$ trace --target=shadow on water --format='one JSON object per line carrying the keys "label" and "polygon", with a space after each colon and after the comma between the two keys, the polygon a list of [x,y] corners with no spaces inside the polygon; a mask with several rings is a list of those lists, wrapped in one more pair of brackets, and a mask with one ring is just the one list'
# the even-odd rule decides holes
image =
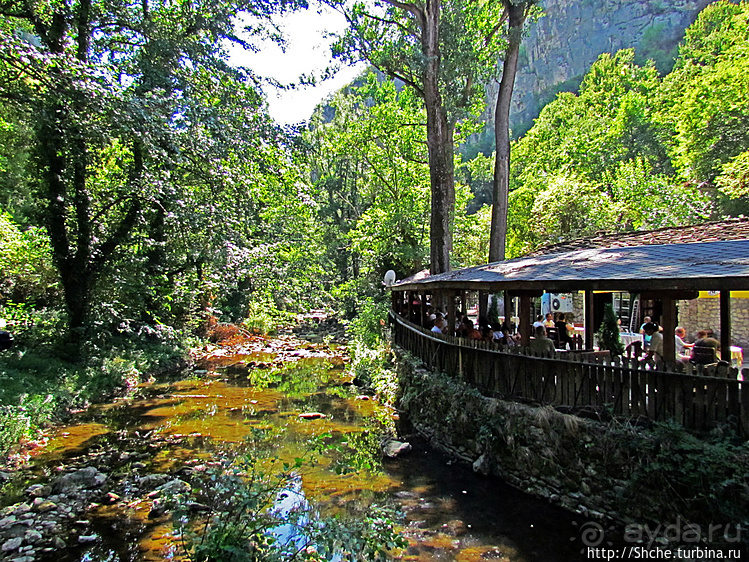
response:
{"label": "shadow on water", "polygon": [[[104,455],[110,489],[122,498],[108,506],[97,500],[87,511],[88,531],[101,538],[96,545],[57,551],[47,559],[59,562],[115,562],[178,559],[169,516],[154,516],[142,482],[158,473],[174,479],[211,461],[217,452],[239,451],[254,428],[270,428],[280,436],[279,456],[293,459],[311,438],[324,439],[330,446],[313,467],[302,472],[300,487],[295,496],[335,511],[356,503],[358,511],[373,502],[391,504],[403,512],[402,529],[410,544],[397,558],[413,562],[501,560],[515,562],[562,562],[581,559],[574,516],[492,479],[475,475],[470,467],[455,463],[418,441],[410,455],[394,460],[380,460],[378,430],[384,422],[393,425],[393,412],[360,395],[344,381],[339,357],[300,360],[231,376],[219,368],[188,380],[144,386],[135,398],[90,409],[69,427],[62,428],[36,459],[36,477],[58,470],[65,465],[84,466]],[[320,412],[320,419],[302,419],[300,413]]]}

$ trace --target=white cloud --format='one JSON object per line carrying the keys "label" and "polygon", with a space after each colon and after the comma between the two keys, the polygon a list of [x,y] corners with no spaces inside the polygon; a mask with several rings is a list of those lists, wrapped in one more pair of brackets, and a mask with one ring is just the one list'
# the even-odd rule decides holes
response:
{"label": "white cloud", "polygon": [[[252,68],[259,75],[273,78],[284,85],[298,82],[300,75],[318,75],[333,64],[330,46],[332,39],[326,35],[331,32],[341,32],[347,23],[341,14],[328,9],[320,13],[313,9],[289,13],[279,20],[280,26],[287,39],[285,52],[272,41],[265,41],[257,54],[233,47],[230,51],[232,63]],[[270,86],[266,87],[270,115],[280,124],[292,124],[308,119],[316,106],[330,94],[346,85],[362,72],[364,64],[353,67],[343,67],[333,78],[320,82],[314,86],[298,87],[292,90],[280,90]]]}

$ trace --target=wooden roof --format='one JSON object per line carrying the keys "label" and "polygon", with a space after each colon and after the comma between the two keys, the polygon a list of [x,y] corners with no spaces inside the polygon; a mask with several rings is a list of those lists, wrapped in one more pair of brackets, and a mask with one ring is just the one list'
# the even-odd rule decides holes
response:
{"label": "wooden roof", "polygon": [[461,289],[495,291],[545,290],[549,292],[564,292],[584,289],[639,292],[645,291],[749,290],[749,220],[743,218],[691,227],[672,228],[618,235],[609,235],[552,246],[528,256],[429,276],[423,272],[393,285],[393,289],[412,290]]}

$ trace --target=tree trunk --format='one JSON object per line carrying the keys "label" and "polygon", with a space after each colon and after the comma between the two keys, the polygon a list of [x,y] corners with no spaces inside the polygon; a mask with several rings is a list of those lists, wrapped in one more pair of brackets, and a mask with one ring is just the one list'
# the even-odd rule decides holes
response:
{"label": "tree trunk", "polygon": [[490,239],[489,262],[505,260],[509,187],[510,156],[509,116],[511,102],[518,62],[523,26],[526,18],[527,2],[516,4],[505,2],[509,20],[509,43],[503,66],[503,71],[495,111],[495,131],[496,153],[493,183],[493,204]]}
{"label": "tree trunk", "polygon": [[440,22],[440,0],[427,1],[424,26],[422,33],[422,49],[427,62],[424,75],[424,96],[427,118],[427,139],[430,173],[431,195],[430,248],[430,273],[435,274],[450,271],[450,255],[452,248],[452,228],[455,200],[453,152],[453,127],[448,118],[444,107],[439,89],[440,51],[439,44]]}

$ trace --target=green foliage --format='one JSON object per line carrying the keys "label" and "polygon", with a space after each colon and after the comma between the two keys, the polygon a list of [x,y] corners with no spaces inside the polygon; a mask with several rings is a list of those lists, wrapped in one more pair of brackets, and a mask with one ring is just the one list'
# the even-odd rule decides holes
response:
{"label": "green foliage", "polygon": [[722,192],[723,192],[733,199],[742,197],[745,198],[749,197],[749,149],[733,158],[723,166],[721,175],[716,179],[716,183]]}
{"label": "green foliage", "polygon": [[[328,516],[323,514],[304,497],[300,472],[309,461],[303,456],[291,463],[286,463],[264,451],[255,442],[249,452],[208,471],[197,487],[174,498],[177,504],[174,518],[181,529],[184,554],[192,561],[240,561],[263,562],[304,560],[319,562],[332,559],[354,562],[386,560],[390,550],[404,547],[406,543],[395,531],[392,510],[376,505],[369,506],[366,514]],[[196,517],[194,508],[196,499],[209,511]]]}
{"label": "green foliage", "polygon": [[20,303],[34,303],[38,305],[48,305],[55,297],[59,297],[59,290],[57,274],[51,262],[51,252],[48,239],[42,230],[32,227],[22,231],[9,214],[3,212],[0,207],[0,302],[9,301]]}
{"label": "green foliage", "polygon": [[602,350],[607,350],[611,352],[612,356],[622,355],[624,352],[624,346],[621,340],[617,317],[612,304],[608,302],[604,308],[604,317],[597,333],[599,348]]}
{"label": "green foliage", "polygon": [[717,431],[706,437],[699,437],[691,434],[674,421],[656,424],[652,451],[648,463],[638,465],[632,481],[633,486],[645,486],[660,498],[659,504],[672,506],[686,522],[693,519],[725,522],[745,526],[748,522],[745,507],[749,498],[746,483],[749,478],[749,447],[734,435]]}
{"label": "green foliage", "polygon": [[674,71],[664,79],[661,119],[675,132],[670,148],[675,167],[683,180],[699,184],[713,181],[722,171],[722,167],[749,148],[749,138],[746,133],[749,126],[749,101],[745,94],[749,86],[749,3],[715,2],[702,11],[696,21],[688,30]]}

